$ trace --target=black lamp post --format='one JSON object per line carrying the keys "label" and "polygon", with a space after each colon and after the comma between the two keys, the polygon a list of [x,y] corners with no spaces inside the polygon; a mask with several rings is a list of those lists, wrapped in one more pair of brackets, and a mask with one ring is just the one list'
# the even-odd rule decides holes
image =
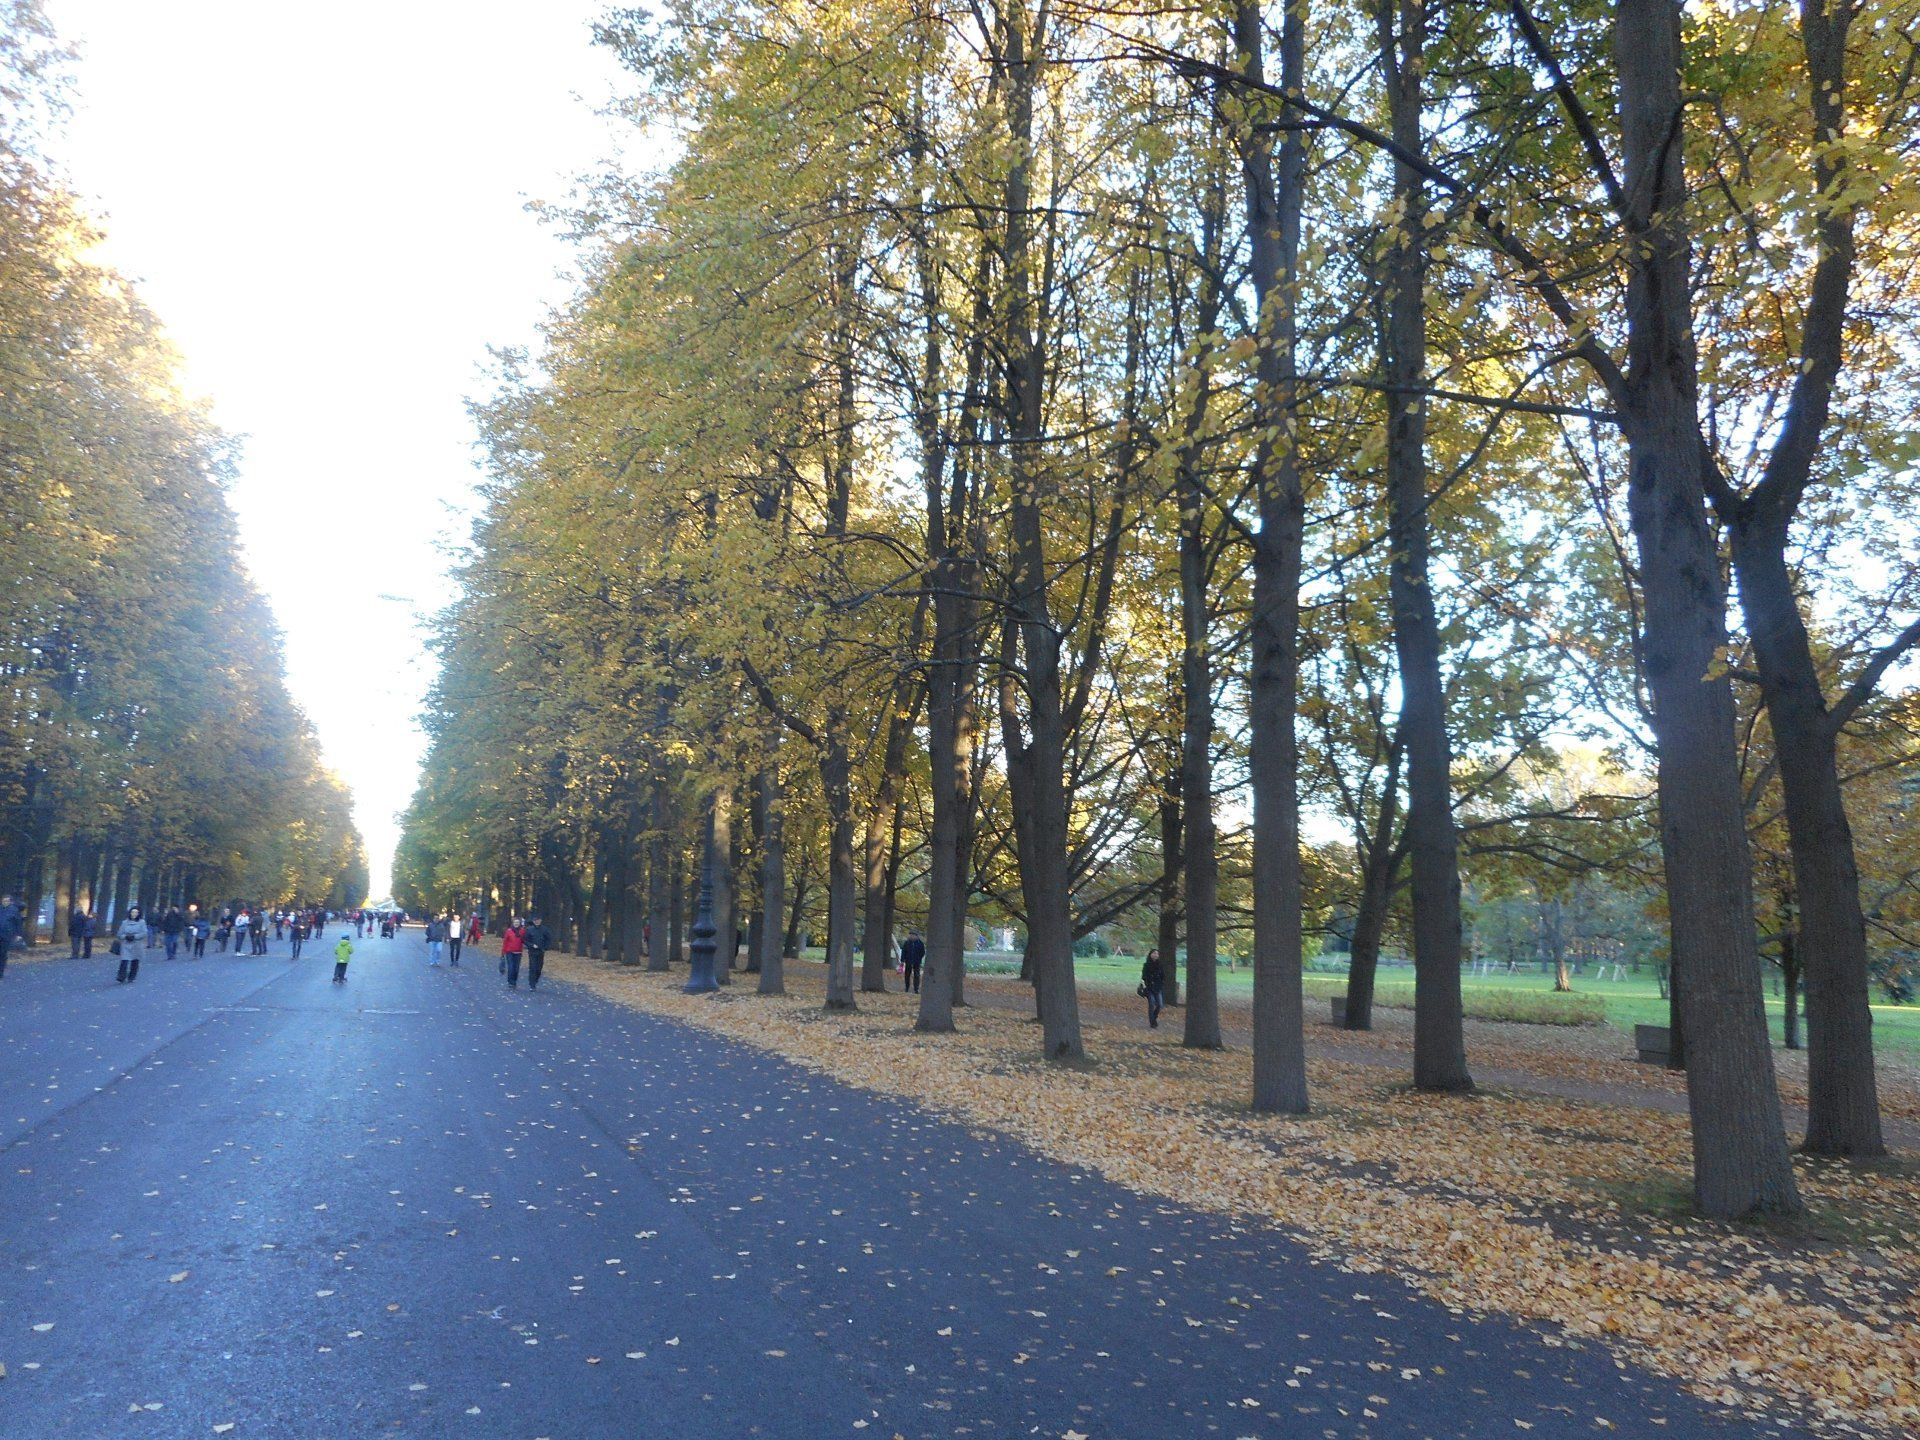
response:
{"label": "black lamp post", "polygon": [[715,824],[713,807],[709,802],[704,821],[702,869],[694,924],[689,938],[690,976],[683,993],[704,993],[718,990],[719,984],[715,974],[716,939],[717,933],[713,908],[713,889],[715,862]]}

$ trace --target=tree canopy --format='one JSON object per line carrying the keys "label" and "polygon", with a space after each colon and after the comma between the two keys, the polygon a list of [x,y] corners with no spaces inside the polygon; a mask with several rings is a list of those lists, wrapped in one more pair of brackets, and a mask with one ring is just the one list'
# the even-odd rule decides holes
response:
{"label": "tree canopy", "polygon": [[54,44],[33,5],[17,0],[0,13],[0,81],[10,118],[0,128],[0,603],[0,885],[36,913],[42,896],[57,892],[56,929],[74,904],[102,913],[131,904],[222,900],[356,904],[365,898],[367,862],[344,784],[325,767],[311,726],[288,693],[276,624],[243,567],[224,558],[247,548],[225,494],[235,448],[182,385],[178,356],[131,284],[97,259],[99,232],[41,154],[33,117],[58,105]]}
{"label": "tree canopy", "polygon": [[1920,7],[1910,3],[1377,4],[1330,0],[1167,7],[875,0],[797,7],[743,0],[683,0],[613,14],[600,31],[633,72],[632,112],[671,155],[653,173],[608,176],[579,217],[589,277],[479,414],[493,472],[458,598],[442,617],[429,758],[396,867],[404,898],[544,909],[583,951],[658,968],[674,963],[705,854],[725,977],[741,926],[763,990],[803,931],[824,938],[834,1009],[883,984],[892,934],[910,923],[928,940],[919,1029],[951,1030],[974,926],[1017,928],[1049,1058],[1080,1059],[1075,942],[1149,914],[1162,950],[1185,949],[1186,1043],[1217,1047],[1216,956],[1252,962],[1256,1109],[1305,1108],[1300,967],[1341,930],[1353,956],[1348,1023],[1362,1025],[1382,944],[1410,951],[1417,984],[1416,1086],[1470,1088],[1459,984],[1502,895],[1656,920],[1694,1112],[1697,1204],[1716,1216],[1797,1209],[1761,1001],[1762,969],[1788,931],[1807,1003],[1812,1149],[1879,1154],[1868,978],[1911,952],[1916,604],[1914,227]]}

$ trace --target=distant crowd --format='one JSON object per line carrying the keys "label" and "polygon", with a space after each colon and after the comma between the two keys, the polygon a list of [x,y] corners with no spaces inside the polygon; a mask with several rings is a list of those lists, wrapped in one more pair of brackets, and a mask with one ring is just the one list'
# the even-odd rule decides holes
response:
{"label": "distant crowd", "polygon": [[[320,906],[274,907],[262,904],[232,903],[210,908],[192,903],[151,914],[136,903],[119,921],[108,924],[84,907],[74,907],[67,920],[72,959],[92,959],[96,942],[103,940],[116,964],[116,983],[127,984],[138,979],[142,962],[158,949],[167,961],[205,958],[210,941],[216,954],[265,956],[284,943],[287,959],[299,959],[308,943],[321,940],[330,924],[341,930],[333,947],[336,982],[344,982],[355,941],[377,930],[380,939],[394,939],[410,918],[401,908],[362,908],[336,912]],[[498,968],[510,988],[518,989],[524,967],[528,990],[537,990],[554,937],[539,915],[511,916],[500,932]],[[429,916],[425,923],[429,966],[460,966],[463,948],[480,945],[488,927],[483,910],[447,910]],[[9,952],[21,933],[21,909],[10,896],[0,896],[0,976],[4,975]]]}

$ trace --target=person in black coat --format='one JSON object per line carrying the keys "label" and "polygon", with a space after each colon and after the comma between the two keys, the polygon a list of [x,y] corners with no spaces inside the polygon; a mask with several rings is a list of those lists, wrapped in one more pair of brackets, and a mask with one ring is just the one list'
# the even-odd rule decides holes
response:
{"label": "person in black coat", "polygon": [[1163,1007],[1164,983],[1164,969],[1157,949],[1152,949],[1148,953],[1143,965],[1138,993],[1147,1000],[1149,1028],[1157,1028],[1159,1016]]}
{"label": "person in black coat", "polygon": [[528,967],[528,990],[537,989],[543,967],[545,953],[552,943],[552,936],[539,915],[534,915],[526,927],[522,938]]}
{"label": "person in black coat", "polygon": [[925,955],[925,943],[916,931],[910,933],[902,944],[900,954],[906,992],[915,993],[920,992],[922,971]]}
{"label": "person in black coat", "polygon": [[10,949],[22,931],[22,912],[10,894],[0,895],[0,976],[4,975]]}

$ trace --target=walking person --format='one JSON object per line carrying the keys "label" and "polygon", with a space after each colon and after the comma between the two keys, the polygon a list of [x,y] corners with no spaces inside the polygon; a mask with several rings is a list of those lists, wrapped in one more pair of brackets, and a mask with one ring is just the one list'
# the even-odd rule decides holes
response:
{"label": "walking person", "polygon": [[452,967],[457,968],[460,964],[460,956],[463,944],[463,932],[458,913],[451,912],[444,918],[448,941],[449,962]]}
{"label": "walking person", "polygon": [[476,910],[469,918],[467,940],[469,944],[477,946],[483,941],[483,925],[481,913]]}
{"label": "walking person", "polygon": [[431,967],[437,968],[441,965],[446,931],[445,921],[436,916],[428,921],[426,929],[426,937]]}
{"label": "walking person", "polygon": [[81,959],[81,948],[84,932],[86,913],[82,907],[76,904],[70,910],[69,919],[70,959]]}
{"label": "walking person", "polygon": [[918,993],[921,988],[922,969],[925,956],[925,943],[917,931],[910,931],[900,950],[900,960],[906,993]]}
{"label": "walking person", "polygon": [[303,944],[308,935],[308,914],[304,911],[296,911],[290,920],[289,932],[290,940],[290,959],[297,960],[300,956]]}
{"label": "walking person", "polygon": [[92,912],[85,912],[82,917],[81,945],[80,958],[91,959],[93,943],[98,932],[99,920]]}
{"label": "walking person", "polygon": [[233,930],[232,953],[239,954],[246,953],[250,946],[251,915],[243,906],[235,916],[233,922]]}
{"label": "walking person", "polygon": [[524,935],[516,917],[508,925],[501,935],[501,969],[507,978],[509,987],[517,989],[524,944]]}
{"label": "walking person", "polygon": [[529,990],[537,989],[543,968],[545,955],[552,942],[551,932],[545,926],[540,916],[535,915],[528,926],[524,929],[522,939],[528,962]]}
{"label": "walking person", "polygon": [[0,894],[0,976],[4,976],[9,952],[21,928],[21,910],[10,894]]}
{"label": "walking person", "polygon": [[165,956],[168,961],[176,959],[182,933],[185,927],[185,923],[177,907],[169,907],[161,923],[161,929],[165,950]]}
{"label": "walking person", "polygon": [[192,923],[193,946],[192,950],[193,958],[204,958],[206,943],[211,934],[212,927],[210,921],[203,915],[199,915]]}
{"label": "walking person", "polygon": [[137,978],[140,961],[144,954],[149,929],[140,907],[136,905],[130,909],[118,928],[119,963],[117,973],[117,983],[129,983]]}
{"label": "walking person", "polygon": [[1157,949],[1150,949],[1143,964],[1140,984],[1137,993],[1147,1000],[1149,1028],[1157,1028],[1159,1017],[1163,1007],[1164,981],[1164,969]]}
{"label": "walking person", "polygon": [[351,939],[343,932],[338,939],[334,948],[335,965],[333,983],[344,983],[346,977],[348,964],[354,951]]}

